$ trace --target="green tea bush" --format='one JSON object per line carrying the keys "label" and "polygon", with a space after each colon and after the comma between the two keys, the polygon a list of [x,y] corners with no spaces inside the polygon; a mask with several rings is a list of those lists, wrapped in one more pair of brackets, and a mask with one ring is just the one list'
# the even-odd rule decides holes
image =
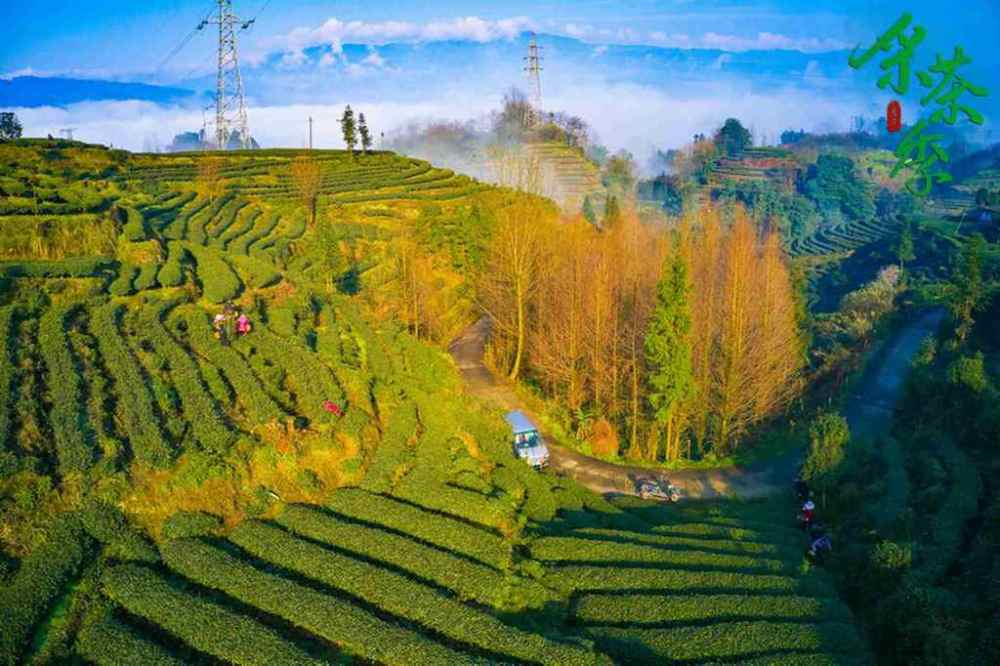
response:
{"label": "green tea bush", "polygon": [[864,650],[863,644],[855,629],[850,625],[841,623],[807,624],[796,622],[754,621],[750,622],[722,622],[704,626],[685,626],[662,629],[601,628],[588,631],[598,645],[622,663],[630,663],[638,660],[649,661],[651,651],[657,660],[704,663],[719,659],[731,663],[777,652],[832,652],[860,657]]}
{"label": "green tea bush", "polygon": [[138,631],[112,617],[109,613],[104,617],[84,625],[77,636],[77,652],[90,662],[102,666],[119,666],[123,664],[140,664],[144,666],[184,666],[184,661],[175,657],[162,647],[146,638]]}
{"label": "green tea bush", "polygon": [[39,320],[39,345],[47,370],[47,382],[52,404],[50,419],[55,441],[60,473],[64,475],[85,470],[92,466],[96,457],[96,451],[88,436],[87,418],[80,377],[73,357],[66,331],[71,317],[77,309],[77,304],[53,306]]}
{"label": "green tea bush", "polygon": [[197,274],[203,288],[203,296],[212,303],[219,304],[233,299],[241,292],[242,284],[239,278],[219,251],[195,245],[190,245],[186,247],[193,256],[197,265]]}
{"label": "green tea bush", "polygon": [[464,605],[402,575],[376,567],[293,537],[283,530],[250,520],[242,524],[230,535],[230,539],[249,553],[355,596],[387,612],[420,624],[454,640],[522,660],[548,664],[569,664],[602,663],[598,657],[579,646],[556,642],[504,624],[491,615]]}
{"label": "green tea bush", "polygon": [[270,264],[255,257],[240,255],[231,255],[230,259],[240,271],[245,279],[246,286],[251,289],[258,289],[273,286],[282,280],[282,274]]}
{"label": "green tea bush", "polygon": [[769,574],[751,574],[727,571],[671,569],[663,568],[617,567],[586,565],[560,565],[547,569],[546,582],[565,590],[591,591],[648,590],[676,591],[683,593],[706,593],[759,594],[801,594],[811,596],[836,596],[836,591],[827,580],[814,577],[799,577]]}
{"label": "green tea bush", "polygon": [[510,556],[509,547],[500,536],[492,532],[476,528],[456,520],[434,514],[384,496],[353,489],[343,489],[334,493],[327,502],[327,508],[350,518],[389,528],[440,547],[475,559],[501,570],[505,568]]}
{"label": "green tea bush", "polygon": [[623,540],[633,543],[667,548],[700,550],[741,555],[756,555],[799,563],[802,555],[801,543],[787,546],[779,546],[772,543],[739,539],[707,539],[661,534],[624,533],[620,531],[597,528],[583,528],[572,531],[571,536],[609,541]]}
{"label": "green tea bush", "polygon": [[537,559],[550,562],[600,562],[619,563],[624,562],[671,566],[739,571],[750,573],[793,573],[797,567],[780,560],[740,555],[720,554],[709,551],[687,550],[671,550],[642,545],[601,541],[571,537],[544,537],[534,541],[531,545],[532,556]]}
{"label": "green tea bush", "polygon": [[217,533],[222,527],[222,520],[217,516],[201,512],[192,512],[183,511],[172,514],[164,523],[162,533],[165,539],[175,539],[209,535]]}
{"label": "green tea bush", "polygon": [[271,212],[266,215],[257,218],[255,227],[249,232],[233,240],[230,244],[228,250],[234,255],[246,255],[255,244],[269,236],[279,224],[280,218],[278,212]]}
{"label": "green tea bush", "polygon": [[217,453],[226,452],[235,440],[235,434],[225,424],[212,399],[205,389],[198,367],[185,350],[179,346],[166,330],[161,321],[164,312],[172,306],[172,302],[153,302],[145,307],[141,314],[141,329],[146,338],[150,340],[157,352],[165,358],[170,368],[170,376],[182,404],[185,417],[191,425],[196,439],[205,447]]}
{"label": "green tea bush", "polygon": [[80,278],[89,277],[98,277],[113,270],[115,264],[113,259],[106,257],[76,257],[61,260],[0,262],[0,277],[14,278],[23,277],[45,278],[72,277]]}
{"label": "green tea bush", "polygon": [[222,210],[232,202],[234,196],[231,192],[217,198],[210,205],[202,209],[196,214],[191,216],[187,223],[186,235],[185,237],[193,243],[199,245],[203,245],[207,239],[206,226],[213,220],[220,215]]}
{"label": "green tea bush", "polygon": [[712,594],[676,595],[632,593],[627,595],[585,595],[575,600],[574,613],[577,623],[632,625],[666,623],[694,623],[707,620],[748,621],[763,619],[794,621],[808,620],[825,621],[834,618],[850,623],[850,614],[838,600],[803,596],[784,596],[737,594]]}
{"label": "green tea bush", "polygon": [[157,262],[148,262],[141,267],[137,276],[135,277],[133,285],[136,291],[141,291],[157,287],[157,276],[160,271],[160,264]]}
{"label": "green tea bush", "polygon": [[267,573],[237,559],[220,548],[200,541],[182,540],[164,544],[163,555],[166,563],[176,571],[200,584],[220,591],[262,611],[275,615],[358,656],[375,662],[405,666],[412,664],[447,664],[476,663],[471,659],[410,630],[380,619],[349,601],[311,589],[271,573]]}
{"label": "green tea bush", "polygon": [[159,271],[157,279],[160,284],[165,287],[174,287],[179,286],[184,282],[183,269],[183,261],[188,251],[180,241],[170,241],[168,244],[168,257],[166,262]]}
{"label": "green tea bush", "polygon": [[228,203],[219,213],[217,218],[209,223],[206,228],[207,238],[201,242],[205,243],[211,238],[213,246],[220,235],[231,228],[235,223],[240,212],[248,205],[247,201],[240,199],[236,199]]}
{"label": "green tea bush", "polygon": [[118,318],[124,306],[117,304],[109,304],[91,310],[91,330],[97,342],[100,353],[113,380],[117,402],[116,414],[127,437],[133,454],[138,462],[159,467],[166,466],[172,458],[172,450],[160,429],[153,406],[153,399],[138,363],[122,336],[118,326]]}
{"label": "green tea bush", "polygon": [[143,214],[131,207],[124,207],[120,209],[124,213],[125,223],[122,229],[122,235],[125,240],[129,242],[138,242],[145,241],[148,236],[148,232]]}
{"label": "green tea bush", "polygon": [[127,296],[135,292],[132,284],[139,273],[139,268],[131,264],[124,264],[120,267],[118,277],[109,285],[109,292],[115,296]]}
{"label": "green tea bush", "polygon": [[284,411],[267,392],[247,365],[245,359],[233,348],[221,345],[215,338],[210,323],[202,311],[189,311],[185,316],[190,344],[197,353],[207,359],[224,373],[236,392],[237,398],[253,425],[257,425],[283,419],[286,415]]}
{"label": "green tea bush", "polygon": [[322,405],[324,400],[328,399],[344,408],[344,394],[335,377],[328,367],[323,364],[319,356],[294,340],[277,335],[258,324],[250,334],[255,349],[265,357],[285,370],[297,389],[298,406],[302,413],[312,421],[323,423],[331,421],[333,417],[324,411]]}
{"label": "green tea bush", "polygon": [[123,564],[106,571],[102,580],[105,593],[113,600],[131,613],[158,625],[195,649],[226,662],[253,666],[296,665],[320,665],[324,662],[314,658],[285,639],[274,630],[255,620],[183,590],[151,570],[132,564]]}
{"label": "green tea bush", "polygon": [[46,542],[37,548],[24,560],[10,585],[0,586],[0,652],[0,665],[11,666],[21,663],[21,658],[30,641],[34,627],[42,620],[54,600],[62,591],[69,580],[77,573],[93,547],[93,542],[84,532],[77,517],[71,515],[59,519],[52,528]]}
{"label": "green tea bush", "polygon": [[253,206],[252,208],[243,210],[243,218],[242,222],[232,225],[209,244],[222,250],[229,249],[230,244],[236,239],[250,232],[254,227],[258,219],[262,216],[262,212],[259,207]]}
{"label": "green tea bush", "polygon": [[[5,306],[0,309],[0,396],[12,396],[17,371],[14,364],[15,360],[14,352],[16,343],[15,338],[16,319],[18,311],[16,306]],[[8,443],[13,435],[12,401],[8,399],[0,400],[0,452],[7,450]]]}
{"label": "green tea bush", "polygon": [[290,506],[274,520],[287,529],[316,541],[324,542],[403,569],[417,576],[453,590],[462,598],[475,600],[490,605],[496,605],[504,587],[504,577],[495,570],[399,535],[362,524],[349,522],[337,516],[302,506]]}

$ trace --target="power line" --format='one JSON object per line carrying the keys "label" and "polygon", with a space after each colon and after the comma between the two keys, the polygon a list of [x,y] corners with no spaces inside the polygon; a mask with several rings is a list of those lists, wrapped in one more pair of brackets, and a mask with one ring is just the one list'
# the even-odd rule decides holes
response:
{"label": "power line", "polygon": [[183,38],[181,42],[165,57],[154,71],[154,74],[158,73],[177,55],[181,52],[184,48],[204,26],[204,21],[211,16],[213,10],[209,9],[205,14],[200,24]]}

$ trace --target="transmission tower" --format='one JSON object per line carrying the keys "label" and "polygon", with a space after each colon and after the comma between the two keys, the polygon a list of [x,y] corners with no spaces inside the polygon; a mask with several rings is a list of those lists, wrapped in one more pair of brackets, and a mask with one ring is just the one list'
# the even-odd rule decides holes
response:
{"label": "transmission tower", "polygon": [[74,140],[74,131],[78,128],[64,128],[59,130],[59,133],[64,136],[67,140],[72,141]]}
{"label": "transmission tower", "polygon": [[202,30],[208,25],[218,25],[217,79],[215,101],[215,119],[212,126],[216,149],[225,150],[228,144],[231,133],[235,131],[239,138],[241,148],[247,149],[251,146],[243,84],[238,61],[237,33],[251,27],[256,19],[243,22],[233,14],[232,0],[217,0],[217,13],[201,22],[196,30]]}
{"label": "transmission tower", "polygon": [[537,124],[540,117],[542,108],[540,71],[542,71],[541,62],[542,59],[539,54],[542,47],[538,46],[535,33],[531,31],[528,49],[528,55],[522,59],[527,63],[524,69],[528,76],[531,82],[531,102],[533,109],[533,116]]}

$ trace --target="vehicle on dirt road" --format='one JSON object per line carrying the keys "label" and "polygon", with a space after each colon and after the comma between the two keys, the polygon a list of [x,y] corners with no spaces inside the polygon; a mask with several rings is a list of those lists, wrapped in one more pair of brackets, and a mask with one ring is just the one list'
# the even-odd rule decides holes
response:
{"label": "vehicle on dirt road", "polygon": [[549,451],[538,429],[524,413],[518,410],[514,410],[505,415],[505,419],[512,429],[513,445],[515,455],[537,469],[545,468],[549,462]]}
{"label": "vehicle on dirt road", "polygon": [[637,486],[637,493],[641,499],[653,499],[671,502],[678,502],[681,497],[681,493],[679,489],[668,481],[657,480],[653,479],[647,479],[639,482]]}

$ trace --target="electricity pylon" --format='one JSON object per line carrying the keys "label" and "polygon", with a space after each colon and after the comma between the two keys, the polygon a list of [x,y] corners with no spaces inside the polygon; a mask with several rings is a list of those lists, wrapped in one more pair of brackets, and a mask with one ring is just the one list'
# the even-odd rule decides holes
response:
{"label": "electricity pylon", "polygon": [[536,124],[539,122],[542,108],[540,71],[542,71],[541,62],[542,59],[539,54],[541,47],[538,46],[535,33],[531,31],[528,49],[528,55],[522,59],[527,63],[524,69],[530,79],[532,88],[531,93],[531,102],[533,109],[533,114]]}
{"label": "electricity pylon", "polygon": [[231,132],[235,131],[239,138],[241,148],[247,149],[251,146],[243,84],[238,61],[237,33],[250,27],[256,19],[243,22],[234,15],[231,0],[217,0],[218,6],[217,14],[201,22],[197,29],[202,30],[208,25],[219,25],[217,63],[217,76],[215,102],[215,118],[213,128],[216,148],[223,151],[227,148]]}

